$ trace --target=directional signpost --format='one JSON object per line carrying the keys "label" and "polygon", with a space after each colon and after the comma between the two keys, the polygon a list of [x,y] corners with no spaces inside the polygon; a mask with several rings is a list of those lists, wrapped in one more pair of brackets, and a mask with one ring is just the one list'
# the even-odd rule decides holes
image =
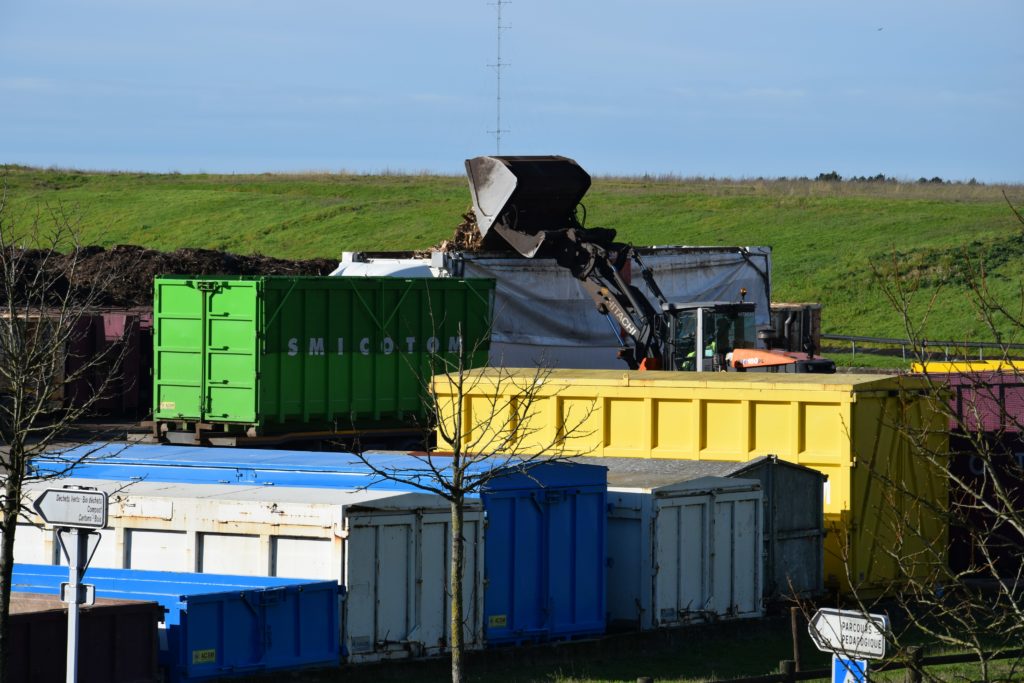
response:
{"label": "directional signpost", "polygon": [[107,493],[93,489],[67,487],[60,489],[45,489],[35,502],[33,507],[43,520],[57,528],[57,537],[69,564],[69,581],[61,587],[62,600],[68,604],[67,683],[77,683],[77,660],[79,625],[79,609],[81,604],[93,604],[95,596],[94,586],[83,584],[81,580],[99,542],[99,536],[93,532],[107,525],[108,498]]}
{"label": "directional signpost", "polygon": [[831,609],[819,609],[811,619],[808,626],[809,634],[818,649],[833,654],[832,683],[862,683],[867,681],[867,659],[876,659],[885,657],[886,639],[890,626],[888,616],[876,614],[865,614],[859,611]]}
{"label": "directional signpost", "polygon": [[44,490],[34,503],[35,510],[45,522],[57,527],[96,529],[103,529],[107,523],[107,493],[92,489],[70,488]]}

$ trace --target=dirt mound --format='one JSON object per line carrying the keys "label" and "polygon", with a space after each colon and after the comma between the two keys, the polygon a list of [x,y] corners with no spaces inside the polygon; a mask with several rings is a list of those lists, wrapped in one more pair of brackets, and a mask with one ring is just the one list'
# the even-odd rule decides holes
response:
{"label": "dirt mound", "polygon": [[151,305],[154,278],[160,275],[327,275],[337,267],[337,260],[319,259],[292,261],[255,254],[247,256],[206,249],[181,249],[171,252],[161,252],[131,245],[119,245],[108,249],[97,247],[87,247],[79,251],[76,259],[69,255],[48,255],[41,251],[27,250],[21,253],[23,260],[23,283],[27,283],[35,272],[43,268],[56,288],[63,290],[70,285],[84,299],[88,292],[95,291],[98,305],[134,307]]}

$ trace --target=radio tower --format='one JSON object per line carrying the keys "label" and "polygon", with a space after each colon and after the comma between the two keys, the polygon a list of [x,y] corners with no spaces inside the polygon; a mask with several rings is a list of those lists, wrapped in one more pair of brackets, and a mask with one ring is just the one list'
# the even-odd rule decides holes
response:
{"label": "radio tower", "polygon": [[510,131],[502,128],[501,113],[501,87],[502,69],[510,65],[502,61],[501,44],[502,32],[512,27],[502,25],[502,6],[511,4],[510,0],[496,0],[492,5],[497,7],[497,56],[495,64],[487,65],[495,69],[496,75],[496,125],[494,130],[487,132],[495,134],[496,154],[501,155],[501,135]]}

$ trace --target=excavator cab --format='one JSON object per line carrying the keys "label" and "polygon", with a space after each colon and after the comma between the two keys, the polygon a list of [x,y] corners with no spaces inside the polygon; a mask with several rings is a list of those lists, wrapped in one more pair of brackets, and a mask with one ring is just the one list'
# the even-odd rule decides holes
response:
{"label": "excavator cab", "polygon": [[[738,371],[800,373],[836,373],[836,368],[833,360],[773,347],[774,329],[755,329],[755,304],[751,302],[701,302],[682,304],[666,304],[662,306],[665,323],[668,328],[668,369],[684,371]],[[760,348],[758,342],[767,347]]]}
{"label": "excavator cab", "polygon": [[662,309],[668,329],[668,351],[669,369],[687,371],[719,371],[729,369],[729,362],[735,349],[752,349],[756,347],[755,306],[754,302],[696,302],[681,304],[663,304]]}

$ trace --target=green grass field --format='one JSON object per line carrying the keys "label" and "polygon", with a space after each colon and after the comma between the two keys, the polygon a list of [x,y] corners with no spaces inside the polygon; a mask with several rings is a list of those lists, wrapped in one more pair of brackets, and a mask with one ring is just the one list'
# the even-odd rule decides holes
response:
{"label": "green grass field", "polygon": [[[616,227],[620,239],[637,244],[768,245],[774,248],[774,298],[778,301],[819,301],[825,304],[823,327],[827,333],[906,337],[899,318],[878,289],[870,264],[895,262],[925,283],[912,310],[917,318],[931,304],[927,333],[930,338],[990,340],[955,275],[965,253],[986,259],[989,287],[1019,308],[1024,261],[1024,232],[1002,197],[1003,191],[1017,207],[1024,205],[1024,186],[894,183],[598,177],[585,200],[589,226]],[[421,175],[205,175],[102,173],[5,167],[0,168],[12,216],[23,226],[37,210],[61,206],[74,213],[86,243],[108,246],[127,243],[165,250],[181,247],[202,247],[291,258],[336,257],[344,250],[419,250],[451,237],[470,201],[464,178]]]}
{"label": "green grass field", "polygon": [[[793,658],[789,617],[772,616],[761,619],[729,621],[652,632],[611,635],[590,641],[488,649],[468,653],[466,664],[467,680],[473,683],[633,683],[642,676],[649,676],[659,683],[702,683],[778,673],[780,660]],[[419,683],[442,683],[451,679],[449,659],[443,658],[356,665],[293,673],[290,677],[263,674],[244,679],[244,683],[267,683],[272,680],[302,681],[306,683],[396,683],[412,681]],[[802,623],[798,630],[803,671],[827,669],[831,666],[830,656],[815,649]],[[943,681],[971,681],[980,679],[980,665],[973,663],[928,668],[930,674]],[[1020,680],[1020,660],[1006,659],[991,663],[990,680]],[[870,679],[898,683],[905,680],[906,670],[872,671]],[[949,654],[936,647],[927,654]]]}

